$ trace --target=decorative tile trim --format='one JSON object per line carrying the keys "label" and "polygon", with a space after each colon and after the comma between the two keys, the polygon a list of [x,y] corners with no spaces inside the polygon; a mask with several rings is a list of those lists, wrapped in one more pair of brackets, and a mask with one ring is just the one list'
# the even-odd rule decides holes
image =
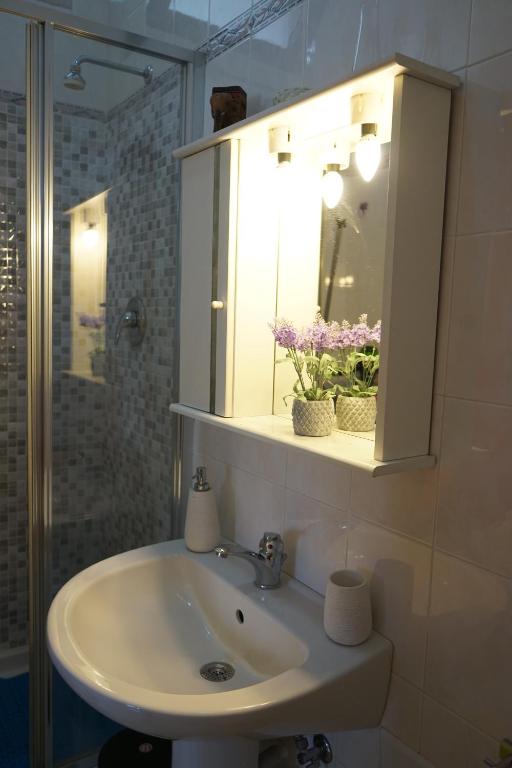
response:
{"label": "decorative tile trim", "polygon": [[303,2],[303,0],[260,0],[256,4],[227,24],[201,46],[198,50],[206,55],[208,61],[210,61],[278,19],[297,5]]}
{"label": "decorative tile trim", "polygon": [[5,103],[18,104],[25,103],[26,99],[25,95],[17,92],[0,89],[0,101]]}
{"label": "decorative tile trim", "polygon": [[73,4],[72,0],[41,0],[44,4],[60,8],[71,11],[73,10]]}
{"label": "decorative tile trim", "polygon": [[65,114],[72,117],[84,118],[92,120],[96,120],[102,122],[106,122],[106,115],[104,111],[92,108],[75,105],[63,102],[54,102],[54,114]]}

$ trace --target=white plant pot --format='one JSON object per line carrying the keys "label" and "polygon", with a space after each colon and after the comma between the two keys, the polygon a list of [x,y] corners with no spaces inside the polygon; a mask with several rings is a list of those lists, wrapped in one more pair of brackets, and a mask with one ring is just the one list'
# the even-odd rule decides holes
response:
{"label": "white plant pot", "polygon": [[377,409],[375,396],[367,397],[346,397],[341,395],[337,397],[336,411],[337,425],[340,430],[356,432],[366,432],[374,429]]}
{"label": "white plant pot", "polygon": [[335,420],[333,400],[305,401],[295,399],[293,403],[292,412],[294,432],[299,435],[317,437],[331,434]]}

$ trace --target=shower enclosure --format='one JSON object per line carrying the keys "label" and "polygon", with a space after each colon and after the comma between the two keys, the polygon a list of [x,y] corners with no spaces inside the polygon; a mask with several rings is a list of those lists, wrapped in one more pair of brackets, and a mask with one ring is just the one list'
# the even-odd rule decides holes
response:
{"label": "shower enclosure", "polygon": [[179,176],[171,151],[193,135],[192,79],[200,76],[202,61],[189,51],[77,19],[28,1],[0,2],[0,278],[1,310],[0,359],[2,382],[0,389],[0,765],[4,768],[67,766],[94,767],[99,747],[120,726],[103,718],[78,699],[51,668],[45,649],[45,616],[53,595],[71,576],[96,561],[128,549],[171,538],[176,532],[173,473],[178,476],[175,446],[179,440],[168,408],[175,390]]}

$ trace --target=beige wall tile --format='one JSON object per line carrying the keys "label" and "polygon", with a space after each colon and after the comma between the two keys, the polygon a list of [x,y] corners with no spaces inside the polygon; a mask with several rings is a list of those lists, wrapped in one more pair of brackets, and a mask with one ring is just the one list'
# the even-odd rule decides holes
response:
{"label": "beige wall tile", "polygon": [[464,122],[460,198],[457,228],[458,235],[512,229],[512,198],[509,181],[512,175],[512,115],[510,111],[512,102],[512,53],[467,69],[466,104]]}
{"label": "beige wall tile", "polygon": [[425,696],[423,706],[423,716],[421,746],[421,752],[435,768],[483,768],[485,759],[490,759],[497,763],[499,762],[499,746],[498,742],[483,734],[464,720],[430,698]]}
{"label": "beige wall tile", "polygon": [[334,508],[302,495],[288,490],[286,494],[286,506],[284,532],[285,547],[288,557],[285,567],[285,571],[321,594],[325,594],[326,584],[329,574],[346,566],[348,535],[348,524],[347,515]]}
{"label": "beige wall tile", "polygon": [[431,764],[416,752],[405,745],[398,739],[393,736],[383,729],[381,732],[381,755],[380,768],[431,768]]}
{"label": "beige wall tile", "polygon": [[510,310],[510,297],[512,293],[512,233],[457,238],[453,280],[446,388],[447,395],[504,404],[512,405],[512,314]]}
{"label": "beige wall tile", "polygon": [[286,480],[286,486],[290,489],[342,510],[348,510],[349,504],[350,483],[351,477],[349,469],[334,461],[291,449],[288,452]]}
{"label": "beige wall tile", "polygon": [[307,3],[302,3],[254,35],[251,46],[250,73],[250,90],[248,96],[248,113],[253,114],[267,108],[272,105],[273,99],[280,90],[291,88],[302,88],[304,80],[305,41]]}
{"label": "beige wall tile", "polygon": [[256,550],[263,532],[268,530],[283,534],[285,500],[284,489],[261,478],[226,464],[221,481],[217,486],[217,494],[222,533],[246,548]]}
{"label": "beige wall tile", "polygon": [[229,433],[227,430],[218,428],[200,421],[195,421],[194,430],[194,450],[201,454],[210,456],[218,461],[228,462],[230,460],[229,441]]}
{"label": "beige wall tile", "polygon": [[273,483],[280,485],[285,485],[287,454],[286,447],[278,444],[274,444],[236,433],[229,433],[228,447],[230,463],[234,466],[262,477]]}
{"label": "beige wall tile", "polygon": [[467,764],[467,768],[482,768],[485,759],[489,759],[496,763],[500,762],[499,753],[499,742],[483,734],[470,726],[468,726]]}
{"label": "beige wall tile", "polygon": [[435,506],[436,474],[435,470],[413,472],[374,478],[364,471],[353,470],[350,504],[351,511],[359,517],[369,520],[430,543],[432,541]]}
{"label": "beige wall tile", "polygon": [[467,723],[428,697],[424,697],[421,742],[421,753],[437,768],[466,768],[469,731],[469,727]]}
{"label": "beige wall tile", "polygon": [[344,768],[379,768],[380,758],[380,736],[378,728],[369,730],[339,732],[336,736],[334,742],[335,757],[336,763]]}
{"label": "beige wall tile", "polygon": [[368,66],[378,59],[377,17],[375,5],[364,0],[348,0],[342,3],[337,0],[309,0],[306,49],[305,78],[305,86],[312,88],[319,88],[348,76],[353,72]]}
{"label": "beige wall tile", "polygon": [[510,443],[512,431],[512,408],[477,403],[447,398],[445,404],[441,462],[440,467],[438,511],[436,542],[439,547],[452,554],[462,556],[498,573],[512,577],[512,560],[510,556],[510,543],[512,539],[512,497]]}
{"label": "beige wall tile", "polygon": [[348,567],[360,570],[367,574],[371,584],[374,627],[391,640],[394,646],[393,668],[396,673],[418,686],[422,684],[424,671],[426,636],[426,621],[429,590],[431,549],[424,545],[354,518],[349,537]]}
{"label": "beige wall tile", "polygon": [[468,60],[469,64],[504,52],[512,48],[512,6],[509,0],[473,0],[469,54]]}
{"label": "beige wall tile", "polygon": [[421,717],[422,691],[396,675],[392,675],[388,699],[382,725],[389,731],[412,749],[419,750]]}
{"label": "beige wall tile", "polygon": [[379,9],[379,51],[382,57],[390,56],[397,51],[447,70],[454,70],[466,64],[471,5],[470,0],[450,0],[449,4],[441,0],[382,0]]}
{"label": "beige wall tile", "polygon": [[489,736],[498,739],[510,732],[510,714],[512,710],[512,687],[506,683],[512,679],[512,582],[454,558],[438,553],[434,562],[431,608],[430,612],[426,677],[426,692]]}
{"label": "beige wall tile", "polygon": [[204,423],[196,422],[195,446],[198,451],[243,470],[260,476],[279,485],[284,485],[285,481],[287,454],[287,449],[283,446],[230,431]]}

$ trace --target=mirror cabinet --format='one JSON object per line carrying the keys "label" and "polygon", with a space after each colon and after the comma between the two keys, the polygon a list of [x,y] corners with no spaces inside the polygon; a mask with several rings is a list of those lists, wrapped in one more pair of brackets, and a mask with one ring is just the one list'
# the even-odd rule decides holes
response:
{"label": "mirror cabinet", "polygon": [[[299,326],[310,324],[318,311],[325,320],[354,323],[363,312],[371,325],[381,320],[380,362],[375,432],[333,435],[328,446],[337,445],[348,463],[362,451],[384,472],[433,464],[429,443],[451,92],[458,84],[457,77],[396,54],[392,62],[320,91],[311,91],[281,107],[276,107],[175,151],[182,161],[179,403],[172,406],[175,411],[275,439],[291,439],[290,403],[283,398],[293,390],[293,368],[274,364],[284,351],[276,347],[269,325],[276,318],[286,318]],[[301,438],[300,447],[326,453],[338,449],[318,446],[324,438]]]}

